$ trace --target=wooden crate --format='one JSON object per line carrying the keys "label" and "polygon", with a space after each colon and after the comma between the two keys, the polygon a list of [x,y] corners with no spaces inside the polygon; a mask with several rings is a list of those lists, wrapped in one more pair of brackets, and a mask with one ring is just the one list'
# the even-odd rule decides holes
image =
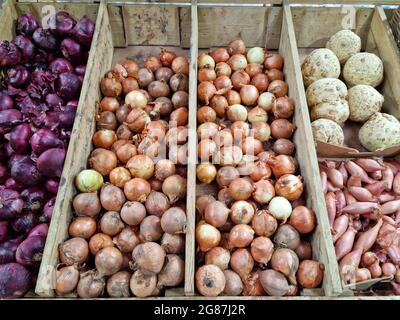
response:
{"label": "wooden crate", "polygon": [[[360,36],[362,41],[362,51],[374,53],[382,59],[384,66],[384,80],[380,88],[385,100],[383,111],[391,114],[400,119],[400,94],[399,87],[400,85],[398,73],[400,70],[400,55],[387,19],[385,11],[382,7],[378,6],[374,8],[357,8],[355,15],[355,23],[352,30]],[[292,8],[293,19],[297,42],[299,56],[301,62],[314,49],[324,47],[329,38],[338,31],[343,29],[341,23],[342,19],[347,13],[338,8],[314,8],[301,7],[297,8]],[[343,285],[343,291],[349,293],[349,290],[355,290],[366,289],[372,285],[380,281],[385,281],[385,279],[373,279],[353,286],[349,285]],[[302,102],[307,108],[307,102],[303,85],[302,96]],[[323,201],[324,205],[320,213],[327,216],[327,212],[324,199]],[[319,157],[319,161],[336,158],[325,158]],[[332,241],[329,233],[329,241]],[[319,179],[316,183],[320,184]],[[398,299],[396,296],[391,298]],[[346,160],[342,158],[339,160]]]}

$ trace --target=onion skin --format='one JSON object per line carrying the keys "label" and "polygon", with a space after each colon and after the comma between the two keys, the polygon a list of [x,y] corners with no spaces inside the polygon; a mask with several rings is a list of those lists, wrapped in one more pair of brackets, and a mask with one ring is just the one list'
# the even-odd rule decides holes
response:
{"label": "onion skin", "polygon": [[169,286],[167,287],[177,286],[183,282],[185,273],[185,263],[181,257],[177,255],[173,254],[166,255],[166,260],[163,268],[158,275],[158,286]]}
{"label": "onion skin", "polygon": [[229,234],[229,240],[230,244],[238,248],[243,248],[248,246],[253,241],[254,235],[254,230],[249,226],[245,224],[239,224],[234,226],[231,230]]}
{"label": "onion skin", "polygon": [[176,234],[185,233],[186,227],[186,215],[184,211],[180,208],[178,207],[173,207],[164,212],[161,218],[161,227],[164,232],[171,234]]}
{"label": "onion skin", "polygon": [[60,261],[66,265],[70,265],[77,264],[85,262],[88,256],[89,252],[89,248],[88,244],[86,240],[82,238],[72,238],[62,243],[59,247],[59,251]]}
{"label": "onion skin", "polygon": [[102,188],[100,194],[100,201],[104,209],[108,211],[120,211],[120,210],[125,202],[125,198],[124,194],[121,189],[111,184],[105,184]]}
{"label": "onion skin", "polygon": [[56,278],[56,285],[55,289],[57,294],[61,294],[61,295],[65,294],[70,293],[75,289],[78,283],[79,279],[79,272],[76,265],[70,266],[57,265]]}
{"label": "onion skin", "polygon": [[95,260],[95,264],[98,271],[101,275],[111,275],[117,272],[121,269],[122,265],[123,258],[121,252],[117,248],[113,247],[105,247],[99,251],[96,255]]}
{"label": "onion skin", "polygon": [[242,295],[247,296],[262,296],[266,295],[266,293],[261,284],[260,279],[260,275],[261,269],[257,269],[257,270],[252,272],[247,276],[243,279],[244,289],[242,293]]}
{"label": "onion skin", "polygon": [[113,247],[114,245],[113,241],[109,235],[102,233],[97,233],[91,237],[89,241],[89,245],[90,253],[95,256],[100,250],[106,247]]}
{"label": "onion skin", "polygon": [[96,298],[102,295],[104,291],[105,284],[105,280],[99,273],[93,270],[80,274],[80,278],[77,287],[77,291],[78,297],[83,298]]}
{"label": "onion skin", "polygon": [[300,264],[296,276],[298,281],[301,286],[305,288],[309,288],[309,289],[318,287],[321,283],[323,279],[324,269],[324,265],[319,262],[311,260],[303,260]]}
{"label": "onion skin", "polygon": [[279,247],[288,248],[295,251],[300,244],[300,238],[299,234],[295,228],[290,225],[286,224],[282,224],[277,230],[274,236],[274,240],[275,244]]}
{"label": "onion skin", "polygon": [[271,182],[269,180],[263,179],[255,183],[254,184],[253,198],[259,203],[262,204],[268,204],[275,195],[275,189]]}
{"label": "onion skin", "polygon": [[169,233],[164,233],[164,234],[161,240],[161,246],[165,251],[168,254],[180,254],[184,252],[185,250],[185,236],[181,234],[175,235],[167,234]]}
{"label": "onion skin", "polygon": [[310,244],[308,242],[301,240],[300,244],[295,251],[295,252],[299,258],[300,261],[307,260],[311,260],[312,256],[312,248]]}
{"label": "onion skin", "polygon": [[215,247],[220,243],[221,239],[221,235],[220,231],[213,226],[204,222],[205,221],[201,221],[197,224],[196,228],[195,233],[196,240],[200,250],[204,252],[206,252],[211,249]]}
{"label": "onion skin", "polygon": [[160,245],[154,242],[146,242],[137,246],[136,246],[132,253],[133,262],[135,267],[143,269],[143,270],[157,274],[160,272],[163,266],[165,257],[165,252]]}
{"label": "onion skin", "polygon": [[111,171],[117,166],[117,159],[116,155],[112,151],[101,148],[96,148],[98,149],[93,150],[91,154],[89,159],[89,163],[90,167],[97,171],[104,176],[108,176]]}
{"label": "onion skin", "polygon": [[204,296],[213,297],[217,296],[222,293],[225,287],[226,283],[224,274],[220,268],[216,266],[211,264],[212,265],[205,265],[201,267],[197,270],[195,278],[196,282],[196,286],[200,294]]}
{"label": "onion skin", "polygon": [[147,198],[151,191],[151,187],[149,183],[145,180],[141,178],[134,178],[125,183],[124,188],[124,193],[127,199],[133,201],[145,202]]}
{"label": "onion skin", "polygon": [[227,249],[220,247],[214,247],[206,253],[205,258],[205,265],[210,264],[218,266],[221,270],[225,270],[228,269],[230,258],[230,253]]}
{"label": "onion skin", "polygon": [[211,195],[205,195],[198,197],[196,200],[196,209],[198,213],[203,217],[206,207],[212,202],[217,200]]}
{"label": "onion skin", "polygon": [[148,216],[144,218],[140,225],[140,233],[142,238],[146,241],[157,241],[162,237],[163,231],[161,227],[161,225],[160,218],[156,216],[152,215],[153,216]]}
{"label": "onion skin", "polygon": [[289,219],[289,224],[296,228],[297,231],[301,234],[306,234],[312,232],[315,228],[316,223],[315,220],[315,215],[313,211],[303,206],[298,206],[293,209],[293,210],[291,215]]}
{"label": "onion skin", "polygon": [[172,175],[164,180],[162,187],[162,189],[163,193],[167,195],[169,199],[171,204],[172,204],[183,198],[186,194],[186,190],[187,180],[184,178],[178,175]]}
{"label": "onion skin", "polygon": [[96,193],[81,193],[76,196],[75,197],[73,201],[73,207],[77,215],[87,215],[85,216],[93,217],[100,213],[101,209],[101,205],[100,200]]}
{"label": "onion skin", "polygon": [[77,218],[73,220],[69,226],[68,231],[69,229],[69,235],[72,237],[78,237],[86,239],[89,239],[96,231],[97,226],[96,222],[93,218],[89,217],[77,217]]}
{"label": "onion skin", "polygon": [[118,248],[122,253],[129,253],[133,251],[133,250],[141,241],[139,237],[135,231],[131,228],[129,227],[125,227],[117,236],[113,238],[113,241]]}
{"label": "onion skin", "polygon": [[226,281],[225,287],[223,293],[222,291],[222,295],[233,296],[239,296],[242,292],[244,287],[239,275],[233,271],[231,270],[224,270],[224,274]]}
{"label": "onion skin", "polygon": [[204,218],[206,222],[212,225],[217,228],[221,227],[226,223],[231,210],[229,210],[223,202],[219,201],[211,201],[206,207],[204,213]]}
{"label": "onion skin", "polygon": [[252,193],[253,189],[253,187],[251,183],[247,180],[243,178],[236,178],[231,182],[229,186],[229,190],[230,194],[234,200],[245,200],[249,199]]}
{"label": "onion skin", "polygon": [[267,294],[271,296],[282,296],[286,295],[289,291],[289,285],[284,275],[277,271],[273,270],[265,270],[260,273],[260,281],[262,286]]}
{"label": "onion skin", "polygon": [[122,221],[119,213],[114,211],[109,211],[104,214],[100,220],[100,228],[102,232],[110,236],[114,236],[118,234],[124,227],[124,225]]}
{"label": "onion skin", "polygon": [[296,273],[298,269],[299,265],[299,261],[298,257],[294,251],[289,249],[283,248],[279,248],[273,252],[271,261],[271,265],[273,269],[282,273],[288,278],[291,284],[297,285],[296,277]]}
{"label": "onion skin", "polygon": [[109,278],[108,277],[106,289],[109,296],[113,298],[126,298],[130,297],[130,289],[129,287],[131,275],[129,272],[125,271],[121,271],[116,273]]}
{"label": "onion skin", "polygon": [[275,232],[278,226],[277,220],[266,210],[262,210],[257,212],[253,218],[252,223],[252,227],[257,235],[259,236],[268,237],[272,236]]}
{"label": "onion skin", "polygon": [[248,250],[244,248],[239,248],[241,249],[238,249],[232,253],[231,258],[230,264],[232,269],[241,277],[242,281],[244,280],[247,275],[249,275],[252,270],[254,266],[254,261],[249,251],[250,250]]}
{"label": "onion skin", "polygon": [[156,289],[157,281],[157,274],[147,273],[142,270],[136,270],[132,276],[130,280],[130,288],[132,292],[136,297],[143,298],[151,296],[155,289]]}
{"label": "onion skin", "polygon": [[270,260],[273,254],[274,250],[274,246],[272,242],[269,238],[260,236],[256,238],[252,241],[250,250],[253,258],[256,262],[264,264],[267,264]]}

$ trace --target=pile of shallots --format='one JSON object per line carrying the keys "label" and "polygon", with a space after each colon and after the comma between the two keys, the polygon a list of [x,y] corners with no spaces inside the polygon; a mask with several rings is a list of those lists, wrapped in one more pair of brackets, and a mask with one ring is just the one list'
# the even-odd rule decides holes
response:
{"label": "pile of shallots", "polygon": [[103,296],[104,290],[109,297],[147,297],[161,294],[164,288],[180,285],[184,279],[184,259],[186,219],[185,197],[186,189],[186,152],[177,160],[177,150],[184,148],[187,140],[188,100],[188,83],[189,63],[187,58],[177,56],[172,52],[162,50],[159,57],[148,57],[144,63],[144,68],[140,68],[135,61],[127,60],[117,65],[102,79],[100,87],[104,97],[99,103],[100,111],[97,117],[97,129],[92,138],[93,148],[88,163],[90,168],[79,173],[75,183],[80,192],[73,201],[75,216],[68,229],[70,238],[59,247],[61,263],[58,267],[55,287],[57,294],[62,295],[74,292],[81,298],[92,298]]}
{"label": "pile of shallots", "polygon": [[395,161],[385,161],[363,158],[350,161],[337,162],[333,161],[325,161],[320,164],[320,173],[332,234],[337,259],[339,263],[339,269],[344,281],[348,283],[353,283],[381,277],[392,277],[392,293],[400,295],[400,164]]}
{"label": "pile of shallots", "polygon": [[323,264],[312,260],[311,244],[306,239],[315,228],[315,214],[305,206],[301,198],[303,190],[302,177],[295,175],[298,170],[294,154],[294,145],[291,138],[295,128],[291,120],[294,110],[293,102],[287,97],[288,87],[283,80],[283,58],[278,54],[270,54],[264,49],[257,47],[247,50],[242,40],[234,40],[225,48],[218,48],[207,54],[203,53],[198,56],[198,99],[200,104],[197,112],[198,155],[197,176],[199,183],[207,184],[216,183],[220,189],[216,198],[210,194],[198,197],[196,205],[197,209],[196,239],[198,247],[198,269],[196,273],[196,285],[200,294],[207,296],[228,295],[232,296],[245,295],[298,295],[298,288],[315,288],[321,284],[323,277]]}

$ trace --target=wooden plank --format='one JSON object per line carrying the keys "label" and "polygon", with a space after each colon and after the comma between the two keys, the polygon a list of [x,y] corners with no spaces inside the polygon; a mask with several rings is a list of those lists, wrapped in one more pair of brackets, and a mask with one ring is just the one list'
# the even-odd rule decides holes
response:
{"label": "wooden plank", "polygon": [[119,47],[126,47],[127,45],[127,40],[125,36],[126,30],[125,21],[123,18],[123,12],[121,7],[109,6],[108,7],[108,11],[110,22],[111,27],[114,46]]}
{"label": "wooden plank", "polygon": [[[393,34],[384,11],[381,7],[376,7],[371,24],[371,36],[374,40],[375,46],[377,50],[377,53],[382,60],[384,65],[384,81],[382,87],[382,91],[385,97],[384,110],[400,119],[400,83],[399,79],[400,69],[400,52],[395,41]],[[371,39],[369,43],[371,46]]]}
{"label": "wooden plank", "polygon": [[313,254],[315,258],[323,263],[325,267],[323,286],[326,296],[339,295],[342,291],[342,287],[337,264],[333,245],[331,239],[330,229],[319,174],[317,158],[316,152],[314,146],[313,139],[301,72],[291,11],[286,3],[283,8],[283,18],[281,38],[279,52],[284,58],[285,63],[284,67],[285,79],[289,86],[289,96],[293,99],[295,106],[295,112],[294,121],[297,127],[294,137],[294,141],[296,145],[296,154],[307,192],[307,205],[314,210],[318,224],[313,236]]}
{"label": "wooden plank", "polygon": [[3,21],[0,25],[0,39],[3,40],[12,40],[15,36],[15,23],[18,16],[15,5],[15,1],[11,0],[8,0],[3,3],[0,17],[0,21]]}
{"label": "wooden plank", "polygon": [[189,8],[179,8],[180,31],[180,33],[181,47],[188,48],[190,47],[191,29],[191,9]]}
{"label": "wooden plank", "polygon": [[[343,12],[341,8],[307,8],[296,7],[291,9],[293,17],[293,21],[298,47],[325,47],[326,43],[332,34],[343,29],[347,24],[342,23],[343,19],[348,15],[346,8]],[[355,27],[351,29],[360,36],[364,45],[367,40],[369,29],[374,11],[371,7],[367,9],[355,9]]]}
{"label": "wooden plank", "polygon": [[264,46],[266,37],[265,29],[267,18],[268,8],[236,8],[215,7],[211,8],[198,8],[199,26],[199,48],[221,47],[227,45],[233,39],[240,38],[245,42],[247,47]]}
{"label": "wooden plank", "polygon": [[110,26],[106,6],[101,2],[99,9],[93,41],[88,60],[87,71],[81,93],[76,117],[60,183],[60,187],[57,197],[51,222],[36,286],[35,292],[42,296],[50,296],[54,295],[53,288],[54,284],[55,268],[58,262],[58,245],[68,237],[67,229],[72,216],[71,204],[73,197],[76,192],[74,185],[74,178],[82,169],[86,168],[87,160],[91,150],[91,137],[95,129],[95,116],[97,112],[94,103],[100,99],[100,93],[98,84],[106,71],[111,67],[111,63],[113,51],[113,46]]}
{"label": "wooden plank", "polygon": [[149,6],[124,6],[122,9],[126,27],[126,36],[128,45],[173,45],[180,46],[179,8],[173,7],[161,7],[154,5]]}
{"label": "wooden plank", "polygon": [[190,59],[189,88],[189,113],[188,126],[189,130],[188,139],[188,154],[187,177],[187,204],[186,202],[187,214],[186,243],[185,258],[185,295],[189,296],[193,296],[195,291],[194,281],[195,273],[195,241],[196,189],[196,173],[197,151],[197,138],[196,131],[197,125],[196,121],[197,111],[197,67],[198,45],[198,20],[197,1],[194,0],[191,7],[191,20]]}
{"label": "wooden plank", "polygon": [[266,42],[265,47],[269,49],[273,49],[275,50],[279,48],[280,39],[281,35],[281,27],[282,23],[283,9],[280,7],[272,7],[274,8],[269,8],[268,13],[267,19],[266,34]]}

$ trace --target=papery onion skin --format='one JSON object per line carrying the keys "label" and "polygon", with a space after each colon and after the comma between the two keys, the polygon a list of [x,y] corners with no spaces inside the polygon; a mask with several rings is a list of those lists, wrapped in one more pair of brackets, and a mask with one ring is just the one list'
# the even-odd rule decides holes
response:
{"label": "papery onion skin", "polygon": [[149,296],[153,295],[154,290],[156,290],[157,280],[157,275],[153,273],[149,273],[139,269],[134,272],[130,280],[130,289],[131,291],[136,297],[141,298],[149,297]]}
{"label": "papery onion skin", "polygon": [[230,264],[232,269],[240,276],[242,280],[253,270],[254,264],[254,260],[248,250],[244,248],[240,248],[238,249],[232,253],[231,258]]}
{"label": "papery onion skin", "polygon": [[242,293],[243,289],[243,283],[238,274],[231,270],[224,270],[224,274],[225,276],[226,282],[224,290],[222,294],[224,295],[233,296],[238,296]]}
{"label": "papery onion skin", "polygon": [[290,225],[286,224],[282,224],[277,230],[274,236],[274,243],[279,247],[292,249],[290,250],[296,250],[297,248],[300,244],[300,238],[299,234],[295,228]]}
{"label": "papery onion skin", "polygon": [[117,158],[114,152],[102,148],[98,148],[94,150],[93,150],[90,156],[89,160],[89,164],[91,168],[92,168],[104,176],[108,176],[111,171],[117,166]]}
{"label": "papery onion skin", "polygon": [[272,242],[269,238],[260,236],[254,239],[251,244],[251,248],[250,248],[252,256],[255,261],[259,263],[266,264],[269,262],[273,254],[274,250],[274,246]]}
{"label": "papery onion skin", "polygon": [[206,252],[211,249],[217,246],[218,246],[219,243],[221,239],[221,235],[220,231],[213,226],[204,222],[205,221],[201,221],[197,224],[195,232],[196,237],[196,241],[201,251]]}
{"label": "papery onion skin", "polygon": [[210,203],[216,201],[216,200],[212,195],[206,194],[208,195],[203,195],[198,197],[196,200],[196,209],[198,213],[202,216],[203,216],[206,208]]}
{"label": "papery onion skin", "polygon": [[146,271],[156,273],[156,274],[160,272],[163,266],[165,257],[165,252],[160,245],[154,242],[146,242],[137,246],[136,246],[132,253],[132,256],[135,267],[143,269]]}
{"label": "papery onion skin", "polygon": [[303,190],[302,177],[300,176],[297,177],[291,174],[285,174],[281,176],[280,176],[278,180],[276,181],[275,186],[276,193],[278,196],[282,196],[289,200],[289,201],[293,201],[297,200],[301,197]]}
{"label": "papery onion skin", "polygon": [[305,260],[311,260],[312,256],[312,248],[310,243],[303,240],[301,240],[300,244],[295,251],[295,252],[299,258],[300,261]]}
{"label": "papery onion skin", "polygon": [[299,261],[298,257],[294,251],[286,248],[279,248],[273,253],[271,261],[271,265],[273,269],[280,272],[286,276],[289,280],[292,285],[297,285],[296,277],[296,273],[298,269],[299,265]]}
{"label": "papery onion skin", "polygon": [[306,234],[312,232],[315,228],[316,223],[315,219],[315,215],[313,211],[304,206],[298,206],[293,209],[288,222],[301,234]]}
{"label": "papery onion skin", "polygon": [[108,211],[101,217],[99,225],[102,232],[110,236],[114,236],[118,234],[124,227],[124,225],[122,221],[119,213],[114,211]]}
{"label": "papery onion skin", "polygon": [[122,253],[131,253],[133,250],[141,241],[140,237],[134,229],[130,227],[125,227],[118,235],[113,238],[113,241],[118,248]]}
{"label": "papery onion skin", "polygon": [[186,195],[186,190],[187,180],[184,178],[178,175],[172,175],[164,180],[162,187],[162,189],[163,193],[167,195],[171,203],[172,204],[176,202],[182,198]]}
{"label": "papery onion skin", "polygon": [[205,264],[212,264],[218,266],[221,270],[225,270],[228,268],[230,259],[230,253],[227,249],[220,247],[214,247],[206,253],[205,258]]}
{"label": "papery onion skin", "polygon": [[252,222],[252,226],[255,232],[258,236],[270,237],[274,234],[278,226],[278,224],[276,218],[271,215],[267,210],[262,210],[257,212],[253,218]]}
{"label": "papery onion skin", "polygon": [[262,286],[268,295],[275,296],[284,296],[289,290],[289,285],[284,275],[281,273],[277,271],[270,269],[272,270],[266,270],[261,272],[260,275],[260,279]]}
{"label": "papery onion skin", "polygon": [[148,181],[145,180],[141,178],[134,178],[125,183],[124,188],[124,193],[127,199],[133,201],[145,202],[147,198],[151,191],[151,187]]}
{"label": "papery onion skin", "polygon": [[142,238],[146,241],[157,241],[162,238],[163,232],[163,231],[161,227],[161,222],[159,216],[149,215],[143,219],[140,225],[140,233]]}
{"label": "papery onion skin", "polygon": [[284,61],[282,56],[278,54],[274,53],[270,53],[265,57],[264,64],[265,68],[268,70],[275,69],[282,70]]}
{"label": "papery onion skin", "polygon": [[196,286],[201,295],[205,296],[214,297],[219,295],[224,290],[226,282],[224,274],[220,268],[214,265],[210,264],[211,265],[205,265],[201,267],[197,270],[195,278],[196,282]]}
{"label": "papery onion skin", "polygon": [[161,218],[161,227],[164,232],[171,234],[180,234],[185,232],[186,228],[186,215],[185,211],[178,207],[172,207],[164,212]]}
{"label": "papery onion skin", "polygon": [[254,230],[249,226],[245,224],[239,224],[234,226],[231,230],[229,234],[229,243],[238,248],[243,248],[248,246],[253,241],[254,235]]}
{"label": "papery onion skin", "polygon": [[229,187],[229,191],[231,195],[234,200],[245,200],[249,199],[252,193],[253,189],[253,185],[247,180],[243,178],[236,178],[230,183]]}
{"label": "papery onion skin", "polygon": [[77,217],[77,218],[73,220],[69,226],[68,231],[70,236],[73,237],[78,237],[86,239],[88,239],[96,232],[97,226],[96,222],[93,218],[89,217]]}
{"label": "papery onion skin", "polygon": [[320,285],[323,279],[324,271],[324,265],[319,262],[311,260],[303,260],[300,264],[296,276],[299,283],[302,287],[307,288],[315,288]]}
{"label": "papery onion skin", "polygon": [[106,289],[109,296],[113,298],[126,298],[130,297],[130,289],[129,287],[131,275],[132,274],[127,271],[121,271],[114,274],[109,278],[108,277]]}
{"label": "papery onion skin", "polygon": [[122,190],[116,186],[111,184],[107,183],[102,188],[100,192],[100,200],[103,207],[105,209],[108,211],[120,211],[120,210],[125,202],[126,199]]}
{"label": "papery onion skin", "polygon": [[96,193],[81,193],[76,196],[75,197],[73,201],[73,207],[77,215],[85,215],[91,217],[95,216],[100,213],[101,209],[101,205],[100,200]]}
{"label": "papery onion skin", "polygon": [[97,233],[91,237],[89,241],[89,245],[90,253],[95,256],[100,250],[106,247],[113,247],[114,245],[112,238],[108,235],[103,233]]}
{"label": "papery onion skin", "polygon": [[120,213],[121,217],[121,218],[124,222],[125,223],[131,226],[134,226],[139,225],[146,215],[146,210],[145,206],[141,203],[136,201],[127,201],[123,206]]}
{"label": "papery onion skin", "polygon": [[95,260],[95,264],[97,269],[101,275],[111,275],[119,271],[122,266],[122,260],[123,260],[121,252],[117,248],[113,247],[105,247],[99,251],[96,255]]}
{"label": "papery onion skin", "polygon": [[226,222],[228,218],[230,211],[223,202],[219,201],[211,201],[206,207],[204,213],[204,218],[206,222],[218,228],[223,226]]}
{"label": "papery onion skin", "polygon": [[60,261],[65,264],[70,265],[77,264],[85,262],[88,257],[89,252],[89,248],[88,244],[86,240],[82,238],[72,238],[62,243],[59,247],[59,251]]}

